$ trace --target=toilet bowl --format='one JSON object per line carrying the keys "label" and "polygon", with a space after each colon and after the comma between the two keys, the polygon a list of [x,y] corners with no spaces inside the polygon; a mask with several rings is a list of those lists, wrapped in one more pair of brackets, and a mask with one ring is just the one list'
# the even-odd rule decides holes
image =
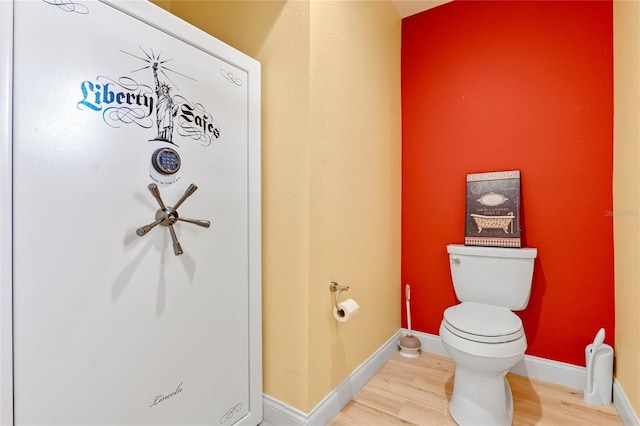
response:
{"label": "toilet bowl", "polygon": [[[511,390],[505,377],[507,373],[522,357],[527,347],[526,338],[519,318],[505,307],[503,312],[493,306],[465,302],[447,309],[439,333],[446,351],[456,363],[453,390],[449,404],[449,412],[458,425],[510,425],[513,417],[513,403]],[[484,322],[480,319],[483,315],[479,315],[469,328],[464,326],[470,323],[463,321],[456,322],[456,318],[468,311],[468,318],[482,310],[487,315],[500,313]],[[493,331],[489,331],[494,323],[507,318],[507,322]],[[454,311],[456,315],[449,315]]]}
{"label": "toilet bowl", "polygon": [[448,245],[447,250],[449,254],[453,285],[459,304],[447,308],[444,312],[439,332],[444,348],[456,364],[452,394],[449,403],[449,412],[458,425],[511,425],[513,418],[513,402],[512,393],[506,377],[507,372],[522,358],[527,347],[527,343],[522,321],[513,311],[525,309],[529,300],[533,271],[533,263],[538,251],[532,248],[523,249]]}

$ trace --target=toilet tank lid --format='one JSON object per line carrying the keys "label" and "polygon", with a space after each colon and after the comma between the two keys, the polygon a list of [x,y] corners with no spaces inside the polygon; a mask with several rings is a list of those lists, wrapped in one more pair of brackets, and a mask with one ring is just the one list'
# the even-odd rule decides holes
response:
{"label": "toilet tank lid", "polygon": [[527,258],[532,259],[537,257],[537,248],[514,248],[494,247],[472,246],[457,244],[449,244],[447,248],[448,253],[452,254],[476,256],[513,258]]}

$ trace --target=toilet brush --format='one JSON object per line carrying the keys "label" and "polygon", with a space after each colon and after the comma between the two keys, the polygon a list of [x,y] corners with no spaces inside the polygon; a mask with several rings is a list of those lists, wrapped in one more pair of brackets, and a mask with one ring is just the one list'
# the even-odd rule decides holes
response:
{"label": "toilet brush", "polygon": [[411,358],[417,357],[421,344],[420,340],[412,334],[411,322],[410,303],[410,287],[407,283],[405,287],[406,303],[407,318],[408,328],[408,334],[399,339],[398,344],[400,348],[400,355]]}
{"label": "toilet brush", "polygon": [[591,395],[595,392],[593,380],[594,374],[594,362],[595,356],[597,352],[604,340],[605,336],[605,329],[601,328],[596,335],[593,343],[589,349],[586,362],[586,369],[587,373],[585,395]]}

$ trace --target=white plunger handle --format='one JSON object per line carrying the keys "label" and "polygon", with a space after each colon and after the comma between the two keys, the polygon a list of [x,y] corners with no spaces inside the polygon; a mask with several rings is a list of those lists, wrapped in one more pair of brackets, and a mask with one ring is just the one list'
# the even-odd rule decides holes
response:
{"label": "white plunger handle", "polygon": [[411,324],[410,301],[410,288],[409,284],[406,284],[405,289],[406,299],[406,303],[407,321],[408,325],[409,335],[411,335],[411,329],[412,331]]}

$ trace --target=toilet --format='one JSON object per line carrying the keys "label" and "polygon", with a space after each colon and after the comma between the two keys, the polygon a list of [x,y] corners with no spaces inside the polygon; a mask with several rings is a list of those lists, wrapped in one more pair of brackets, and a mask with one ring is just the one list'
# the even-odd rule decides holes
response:
{"label": "toilet", "polygon": [[511,425],[513,417],[513,402],[511,390],[505,375],[523,356],[527,346],[526,336],[520,318],[513,312],[525,309],[528,303],[531,289],[534,263],[537,253],[536,248],[513,248],[448,245],[447,248],[455,294],[460,303],[445,309],[439,332],[445,350],[456,363],[452,395],[449,404],[449,412],[458,425]]}

